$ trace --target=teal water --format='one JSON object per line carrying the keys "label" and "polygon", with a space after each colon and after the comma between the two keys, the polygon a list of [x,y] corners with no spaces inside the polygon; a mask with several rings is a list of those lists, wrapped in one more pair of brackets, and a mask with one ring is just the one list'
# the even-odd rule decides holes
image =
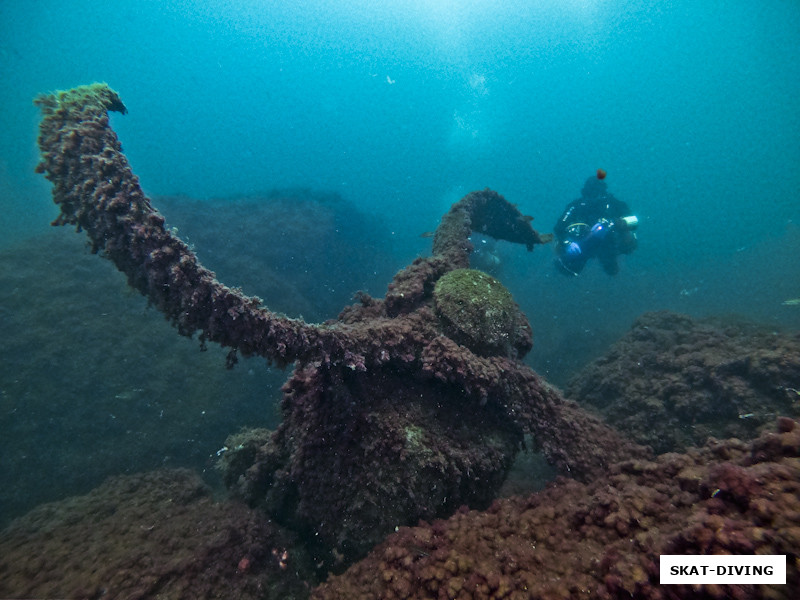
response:
{"label": "teal water", "polygon": [[0,40],[3,212],[16,218],[3,228],[15,235],[41,226],[40,214],[51,215],[44,182],[33,175],[36,113],[29,100],[37,93],[102,79],[119,91],[131,112],[114,122],[136,171],[150,193],[178,193],[206,197],[299,185],[339,192],[364,207],[394,218],[402,232],[431,228],[445,208],[469,190],[491,186],[519,203],[547,229],[587,176],[600,166],[609,171],[609,186],[642,214],[646,245],[636,262],[655,264],[670,247],[672,262],[698,256],[687,247],[700,242],[702,258],[715,259],[782,232],[798,215],[799,160],[800,6],[792,0],[758,2],[650,2],[583,0],[525,2],[418,0],[384,2],[124,1],[102,4],[80,1],[30,3],[10,0],[0,6]]}
{"label": "teal water", "polygon": [[[103,80],[120,93],[130,113],[111,119],[146,193],[204,199],[257,194],[278,188],[304,188],[336,194],[384,224],[396,269],[430,250],[430,240],[419,235],[434,228],[449,205],[471,190],[492,187],[535,217],[534,227],[549,232],[567,202],[577,197],[584,180],[602,166],[610,190],[632,207],[640,219],[639,250],[621,260],[621,273],[609,279],[595,263],[573,280],[554,271],[550,248],[525,249],[498,243],[499,275],[525,311],[534,327],[535,347],[528,360],[533,367],[559,384],[618,338],[641,312],[666,308],[696,315],[737,313],[778,327],[800,327],[800,307],[782,303],[800,296],[800,61],[800,4],[793,0],[750,2],[556,0],[524,2],[434,0],[370,1],[205,1],[28,2],[8,0],[0,4],[0,249],[43,234],[56,213],[47,182],[35,173],[37,112],[30,101],[38,93]],[[371,286],[378,294],[389,280],[384,271]]]}

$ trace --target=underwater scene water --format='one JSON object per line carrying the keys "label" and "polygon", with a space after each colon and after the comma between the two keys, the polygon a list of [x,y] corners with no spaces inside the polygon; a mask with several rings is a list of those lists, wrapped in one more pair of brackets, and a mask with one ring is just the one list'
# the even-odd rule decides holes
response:
{"label": "underwater scene water", "polygon": [[[727,2],[578,0],[523,2],[427,0],[270,2],[229,0],[8,2],[0,3],[0,328],[0,440],[0,528],[1,597],[479,597],[660,597],[648,552],[620,550],[597,572],[557,571],[581,589],[522,581],[526,551],[507,543],[508,557],[484,559],[474,540],[444,547],[435,542],[485,528],[507,539],[492,515],[507,514],[515,536],[526,527],[574,530],[599,545],[553,546],[537,568],[549,574],[612,543],[574,523],[590,519],[591,488],[620,459],[675,452],[657,468],[614,471],[621,499],[635,476],[648,520],[673,518],[645,509],[660,494],[699,523],[698,510],[768,531],[796,531],[798,470],[780,462],[796,455],[800,400],[800,5],[793,1]],[[548,233],[600,168],[608,190],[638,217],[636,250],[619,256],[615,276],[591,259],[577,277],[558,270]],[[262,335],[287,347],[287,360],[247,338],[271,316],[232,308],[227,332],[210,334],[197,297],[157,291],[159,253],[135,263],[136,242],[160,252],[176,240],[227,285],[281,316]],[[91,147],[68,141],[92,139],[90,116],[63,120],[50,138],[38,128],[48,110],[78,113],[81,101],[34,101],[34,97],[104,81],[127,109],[99,108],[97,140],[115,132],[137,180],[128,186],[120,152],[107,153],[108,171],[94,169]],[[166,221],[154,238],[132,220],[94,235],[91,225],[123,212],[81,212],[65,227],[50,227],[59,214],[58,194],[81,189],[85,199],[128,197],[138,184]],[[465,325],[448,316],[446,303],[460,293],[446,275],[466,266],[485,272],[468,284],[508,290],[519,308],[502,308],[506,321]],[[798,536],[704,542],[700,530],[662,531],[647,543],[663,553],[800,553]],[[472,222],[470,255],[444,216],[459,201]],[[69,556],[112,556],[109,573],[87,576]],[[633,519],[605,516],[605,527],[630,538]],[[754,456],[782,471],[779,494],[769,471],[750,472]],[[691,459],[702,473],[691,486],[676,475]],[[731,588],[731,597],[761,597],[762,587]],[[726,489],[740,521],[715,503]],[[556,473],[572,479],[533,497]],[[741,439],[700,452],[708,437]],[[780,497],[766,519],[762,498]],[[380,573],[381,586],[361,585],[370,573]],[[205,538],[193,522],[216,523]],[[659,480],[674,480],[681,490],[659,489]],[[551,513],[554,506],[572,506],[574,513]],[[477,294],[466,303],[494,302]]]}

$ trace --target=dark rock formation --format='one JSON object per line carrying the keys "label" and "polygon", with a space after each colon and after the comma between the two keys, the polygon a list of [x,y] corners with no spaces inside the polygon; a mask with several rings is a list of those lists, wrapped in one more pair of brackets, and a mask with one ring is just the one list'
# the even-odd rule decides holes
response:
{"label": "dark rock formation", "polygon": [[612,347],[607,354],[584,368],[566,389],[567,396],[598,409],[607,420],[639,442],[650,446],[657,452],[682,451],[691,446],[702,445],[709,437],[750,439],[779,416],[800,416],[800,334],[780,333],[739,320],[725,319],[696,320],[684,315],[664,311],[644,314],[636,321],[631,330]]}
{"label": "dark rock formation", "polygon": [[76,599],[115,598],[228,598],[281,600],[306,597],[308,588],[304,580],[310,576],[306,555],[296,547],[295,539],[269,522],[264,514],[237,503],[215,503],[200,478],[186,470],[167,470],[132,476],[114,477],[88,494],[41,506],[13,522],[0,536],[0,598],[72,598]]}

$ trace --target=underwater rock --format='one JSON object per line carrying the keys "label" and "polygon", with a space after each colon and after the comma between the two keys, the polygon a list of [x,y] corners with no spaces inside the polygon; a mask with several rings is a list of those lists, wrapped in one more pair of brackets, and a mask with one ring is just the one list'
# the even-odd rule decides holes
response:
{"label": "underwater rock", "polygon": [[338,194],[302,189],[276,189],[265,193],[202,200],[171,196],[156,199],[169,228],[176,228],[181,238],[190,243],[205,266],[214,271],[218,279],[239,285],[246,293],[258,296],[274,311],[290,316],[298,316],[309,322],[319,323],[336,316],[343,306],[350,303],[358,290],[370,290],[390,279],[397,267],[390,244],[393,238],[387,225],[374,216],[366,214]]}
{"label": "underwater rock", "polygon": [[598,409],[607,420],[642,444],[649,445],[657,452],[682,451],[690,446],[703,444],[709,437],[751,439],[779,416],[800,416],[800,334],[781,333],[740,320],[724,319],[697,319],[667,311],[646,313],[638,318],[629,332],[613,345],[606,354],[583,369],[569,384],[566,390],[567,396]]}
{"label": "underwater rock", "polygon": [[[450,519],[401,528],[343,574],[331,578],[312,592],[312,600],[466,598],[637,598],[659,600],[671,598],[793,599],[800,584],[800,570],[795,559],[800,542],[800,423],[781,418],[777,432],[766,433],[748,444],[735,440],[716,442],[683,454],[665,454],[652,461],[632,460],[615,464],[605,478],[588,484],[562,478],[543,491],[528,496],[497,500],[484,512],[461,510]],[[786,585],[708,585],[699,590],[693,585],[659,585],[659,557],[663,554],[759,554],[788,555]]]}
{"label": "underwater rock", "polygon": [[506,287],[490,275],[473,269],[456,269],[442,276],[436,283],[433,294],[436,310],[443,320],[445,328],[450,338],[466,346],[478,355],[491,355],[524,356],[532,346],[531,326]]}
{"label": "underwater rock", "polygon": [[62,229],[53,228],[0,250],[0,322],[2,326],[2,360],[0,364],[0,428],[4,446],[0,470],[0,529],[38,504],[88,492],[112,475],[169,467],[207,468],[209,452],[218,449],[227,434],[246,424],[277,425],[277,409],[285,373],[264,367],[260,359],[242,361],[236,371],[225,370],[225,350],[214,346],[198,353],[196,341],[175,335],[169,324],[147,308],[145,299],[128,291],[125,281],[109,261],[101,261],[85,251],[85,240]]}
{"label": "underwater rock", "polygon": [[[263,306],[261,300],[221,284],[185,243],[173,235],[142,190],[106,114],[122,103],[114,92],[86,94],[83,88],[36,98],[44,116],[40,126],[41,163],[36,168],[53,183],[53,199],[61,211],[54,225],[71,224],[88,235],[93,252],[101,252],[183,334],[231,348],[227,363],[234,365],[237,355],[259,355],[282,367],[295,362],[294,372],[284,387],[283,425],[274,432],[265,451],[267,472],[258,461],[242,475],[260,474],[271,482],[262,497],[248,500],[268,507],[275,517],[309,531],[319,532],[324,548],[320,569],[339,568],[365,550],[363,539],[374,527],[381,531],[429,515],[439,497],[438,511],[486,498],[495,492],[516,449],[513,443],[527,433],[548,461],[563,473],[585,480],[602,476],[608,466],[624,457],[644,456],[647,452],[574,404],[566,401],[519,359],[505,356],[482,356],[442,334],[432,301],[436,281],[451,270],[468,267],[471,230],[531,247],[547,241],[530,227],[530,219],[493,190],[474,191],[452,206],[435,232],[432,257],[418,259],[396,275],[382,301],[362,294],[360,304],[344,308],[338,319],[316,325],[278,315]],[[470,410],[482,414],[482,408],[493,420],[488,433],[499,440],[485,445],[484,425],[466,417]],[[439,408],[440,398],[457,398],[462,419]],[[398,426],[386,428],[386,410],[411,415]],[[433,502],[416,493],[424,483],[428,490],[447,489],[448,497],[433,495]],[[399,469],[375,467],[390,463],[405,451],[410,464]],[[411,490],[398,501],[388,492],[405,488]],[[422,406],[411,402],[409,390],[414,392]]]}
{"label": "underwater rock", "polygon": [[[202,598],[283,599],[307,597],[305,581],[311,575],[307,558],[293,537],[272,524],[262,513],[233,502],[216,503],[200,478],[188,470],[162,470],[139,475],[114,477],[86,495],[43,505],[15,521],[0,534],[0,598]],[[284,551],[289,558],[280,567]]]}

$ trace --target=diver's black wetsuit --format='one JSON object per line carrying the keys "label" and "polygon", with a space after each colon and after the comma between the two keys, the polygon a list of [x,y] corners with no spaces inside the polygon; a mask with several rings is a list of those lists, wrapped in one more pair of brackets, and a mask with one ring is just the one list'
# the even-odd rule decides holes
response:
{"label": "diver's black wetsuit", "polygon": [[562,271],[568,274],[577,275],[582,270],[589,258],[597,257],[606,272],[611,275],[618,273],[617,255],[622,253],[627,254],[633,252],[637,244],[636,236],[623,218],[632,215],[628,205],[614,197],[607,189],[606,183],[596,177],[590,177],[585,183],[580,197],[569,204],[553,229],[556,240],[556,263]]}

